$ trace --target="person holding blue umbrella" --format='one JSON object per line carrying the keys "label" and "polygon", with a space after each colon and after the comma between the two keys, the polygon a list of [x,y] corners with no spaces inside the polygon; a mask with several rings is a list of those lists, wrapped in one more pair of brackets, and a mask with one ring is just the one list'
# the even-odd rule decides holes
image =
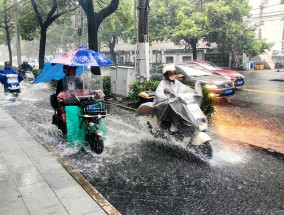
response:
{"label": "person holding blue umbrella", "polygon": [[78,77],[76,77],[76,66],[70,66],[64,65],[63,68],[65,74],[67,75],[63,77],[63,78],[58,81],[56,91],[56,96],[58,96],[60,92],[61,92],[64,90],[68,90],[81,89],[83,88],[83,84],[82,80]]}

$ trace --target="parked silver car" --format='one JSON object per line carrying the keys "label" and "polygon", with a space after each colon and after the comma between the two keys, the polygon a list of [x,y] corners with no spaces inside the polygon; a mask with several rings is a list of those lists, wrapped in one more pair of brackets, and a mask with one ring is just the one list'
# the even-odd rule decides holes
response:
{"label": "parked silver car", "polygon": [[[188,65],[184,64],[176,64],[175,67],[176,67],[177,77],[178,80],[185,84],[194,84],[197,80],[201,81],[201,84],[209,89],[210,93],[210,96],[218,97],[229,96],[233,95],[235,93],[235,89],[234,85],[232,81],[224,77],[219,75],[215,75],[207,71],[198,70],[194,69]],[[151,80],[161,80],[163,77],[162,70],[164,66],[165,65],[161,65],[150,70]]]}

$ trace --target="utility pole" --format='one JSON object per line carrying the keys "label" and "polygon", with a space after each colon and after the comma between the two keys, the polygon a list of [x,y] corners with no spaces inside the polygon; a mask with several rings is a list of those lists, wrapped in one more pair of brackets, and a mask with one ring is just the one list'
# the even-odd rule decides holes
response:
{"label": "utility pole", "polygon": [[138,33],[139,50],[138,57],[139,73],[139,77],[140,81],[150,80],[149,79],[150,75],[149,74],[149,35],[148,37],[149,29],[149,21],[148,17],[150,10],[149,4],[149,0],[139,0],[138,8],[139,12]]}
{"label": "utility pole", "polygon": [[17,4],[18,4],[17,0],[14,0],[14,19],[15,23],[16,39],[16,43],[17,53],[17,57],[18,67],[21,63],[21,54],[20,41],[19,32],[17,24]]}
{"label": "utility pole", "polygon": [[80,44],[78,44],[84,46],[84,12],[82,7],[80,7],[80,25],[81,25],[79,29],[80,33],[78,31],[78,33],[80,37]]}

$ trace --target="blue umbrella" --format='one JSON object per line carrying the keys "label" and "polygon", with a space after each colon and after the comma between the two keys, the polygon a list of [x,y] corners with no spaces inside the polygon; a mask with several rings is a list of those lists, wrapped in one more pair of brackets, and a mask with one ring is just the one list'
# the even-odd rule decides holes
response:
{"label": "blue umbrella", "polygon": [[[63,68],[63,64],[56,64],[49,62],[47,62],[39,74],[36,78],[33,83],[35,84],[39,83],[46,82],[53,80],[58,80],[62,79],[65,75]],[[77,66],[76,75],[77,77],[81,75],[84,69],[87,69],[87,67],[79,66]]]}
{"label": "blue umbrella", "polygon": [[113,62],[107,58],[107,57],[100,53],[90,49],[88,49],[84,47],[80,47],[79,49],[71,50],[64,53],[54,58],[51,62],[54,63],[62,64],[72,66],[93,66],[98,67],[109,66],[113,65]]}

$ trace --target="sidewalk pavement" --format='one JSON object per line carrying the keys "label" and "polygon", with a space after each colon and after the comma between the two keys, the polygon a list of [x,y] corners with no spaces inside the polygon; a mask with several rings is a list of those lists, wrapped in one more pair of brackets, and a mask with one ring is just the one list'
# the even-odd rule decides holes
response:
{"label": "sidewalk pavement", "polygon": [[[74,173],[71,176],[66,169],[60,163],[61,161],[54,157],[50,151],[33,137],[19,124],[0,107],[0,113],[1,117],[0,122],[0,194],[0,214],[6,215],[19,214],[23,215],[28,214],[36,215],[37,214],[68,214],[81,215],[94,214],[98,215],[113,214],[121,214],[112,206],[87,182],[81,179],[87,186],[77,183],[78,179],[81,175],[69,166],[69,170]],[[87,193],[84,189],[88,189]]]}

